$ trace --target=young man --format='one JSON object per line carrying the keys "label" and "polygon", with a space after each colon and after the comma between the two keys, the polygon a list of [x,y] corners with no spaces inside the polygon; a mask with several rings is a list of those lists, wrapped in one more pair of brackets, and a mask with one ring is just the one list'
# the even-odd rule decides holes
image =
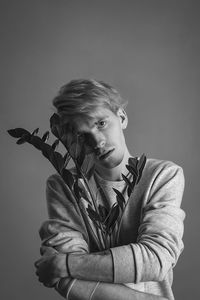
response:
{"label": "young man", "polygon": [[[52,175],[47,182],[47,196],[49,220],[45,222],[41,228],[40,233],[43,243],[41,249],[42,256],[35,264],[39,279],[45,286],[54,287],[64,297],[70,300],[79,299],[105,300],[154,299],[174,299],[172,291],[173,269],[183,248],[182,242],[184,213],[180,207],[184,186],[183,170],[173,162],[148,159],[139,182],[133,194],[128,197],[126,183],[122,177],[122,173],[131,179],[126,166],[131,155],[127,147],[124,134],[128,121],[123,102],[118,92],[106,83],[90,80],[73,80],[62,88],[54,100],[54,104],[64,124],[70,123],[88,153],[93,156],[95,168],[94,174],[91,179],[95,184],[98,197],[97,202],[104,205],[109,209],[116,200],[116,195],[112,188],[118,189],[123,195],[126,201],[126,205],[121,222],[118,226],[119,232],[118,239],[106,251],[99,251],[95,242],[89,234],[72,198],[62,178],[58,175]],[[104,193],[99,193],[99,186]],[[84,203],[86,208],[88,203]]]}

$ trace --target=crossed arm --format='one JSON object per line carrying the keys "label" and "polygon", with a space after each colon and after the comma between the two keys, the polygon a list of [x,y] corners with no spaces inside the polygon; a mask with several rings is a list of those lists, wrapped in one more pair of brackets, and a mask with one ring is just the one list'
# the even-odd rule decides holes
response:
{"label": "crossed arm", "polygon": [[[40,260],[36,264],[38,277],[45,285],[52,286],[58,281],[57,290],[66,298],[66,292],[70,290],[69,296],[69,300],[88,299],[96,300],[101,299],[111,300],[132,299],[164,299],[164,298],[143,293],[133,290],[121,284],[127,282],[162,281],[167,272],[176,262],[182,248],[182,244],[181,240],[183,228],[182,223],[184,217],[183,213],[180,209],[180,205],[183,188],[183,179],[181,170],[175,167],[162,171],[156,178],[157,182],[157,186],[152,189],[149,202],[144,213],[143,223],[141,224],[137,244],[133,244],[117,247],[103,253],[89,253],[85,240],[87,240],[83,235],[82,225],[74,209],[74,205],[65,206],[63,193],[64,187],[60,181],[60,189],[55,188],[55,183],[49,181],[49,215],[53,217],[49,222],[54,224],[57,232],[64,231],[66,235],[53,237],[49,230],[48,235],[40,234],[43,240],[50,236],[48,249],[55,249],[60,252],[49,255],[46,251]],[[79,240],[75,240],[74,236],[68,237],[70,230],[72,234],[75,230],[79,235]],[[76,281],[71,281],[70,277],[76,278]],[[66,253],[71,253],[67,255],[67,265],[66,262]],[[123,256],[127,256],[124,263]]]}
{"label": "crossed arm", "polygon": [[[39,280],[47,287],[55,287],[58,292],[65,298],[72,300],[100,300],[104,299],[109,300],[155,300],[161,300],[166,298],[137,291],[129,288],[122,284],[112,283],[112,258],[110,252],[108,251],[92,254],[87,254],[87,246],[84,240],[80,237],[80,233],[75,231],[69,232],[61,232],[49,239],[44,244],[47,246],[42,246],[41,249],[42,258],[36,262],[36,267],[38,268],[37,275],[39,276]],[[66,267],[66,260],[68,257],[68,267]],[[67,257],[65,253],[68,253]]]}

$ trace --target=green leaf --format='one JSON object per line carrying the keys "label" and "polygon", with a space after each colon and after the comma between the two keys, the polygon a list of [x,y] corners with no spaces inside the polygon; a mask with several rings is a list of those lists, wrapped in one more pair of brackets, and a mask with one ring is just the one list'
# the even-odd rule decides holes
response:
{"label": "green leaf", "polygon": [[60,136],[58,128],[56,126],[52,126],[54,127],[51,127],[51,131],[56,138],[60,138]]}
{"label": "green leaf", "polygon": [[92,209],[91,205],[88,205],[88,208],[86,209],[91,220],[93,221],[100,222],[101,220],[101,219],[98,213]]}
{"label": "green leaf", "polygon": [[82,174],[80,169],[78,165],[76,165],[76,169],[77,173],[76,174],[78,178],[82,178]]}
{"label": "green leaf", "polygon": [[79,185],[79,194],[81,198],[82,198],[90,204],[91,204],[91,201],[89,200],[87,195],[84,189],[82,189]]}
{"label": "green leaf", "polygon": [[101,203],[98,207],[99,214],[100,216],[101,222],[104,222],[108,214],[108,211],[106,207],[101,205]]}
{"label": "green leaf", "polygon": [[58,173],[59,173],[59,169],[57,164],[56,157],[55,157],[53,149],[52,148],[52,152],[49,153],[49,159],[52,164]]}
{"label": "green leaf", "polygon": [[137,179],[139,175],[139,173],[137,177],[133,175],[131,183],[132,183],[133,187],[133,190],[136,184],[137,180]]}
{"label": "green leaf", "polygon": [[123,179],[127,184],[130,188],[133,188],[133,184],[131,182],[127,177],[127,175],[126,177],[123,173],[122,176]]}
{"label": "green leaf", "polygon": [[95,164],[92,165],[92,166],[88,171],[86,175],[86,178],[89,180],[94,173],[95,169]]}
{"label": "green leaf", "polygon": [[88,202],[90,205],[91,203],[89,199],[88,199],[86,194],[84,190],[84,188],[83,190],[79,184],[79,182],[78,177],[77,177],[75,182],[73,186],[74,193],[77,198],[78,199],[80,200],[82,198]]}
{"label": "green leaf", "polygon": [[135,170],[137,167],[138,161],[137,157],[130,157],[128,161],[128,164],[134,168]]}
{"label": "green leaf", "polygon": [[40,150],[42,150],[43,146],[43,142],[41,138],[37,136],[33,135],[32,134],[30,141],[31,144],[36,148]]}
{"label": "green leaf", "polygon": [[63,158],[61,154],[57,152],[54,152],[52,148],[52,151],[48,153],[49,157],[48,158],[54,167],[57,171],[59,173],[61,173],[63,168],[64,162],[63,163]]}
{"label": "green leaf", "polygon": [[[58,155],[56,154],[55,153],[51,146],[45,143],[44,143],[41,150],[42,150],[43,155],[49,160],[57,171],[59,174],[61,170],[59,159],[59,153]],[[57,151],[56,153],[58,153]]]}
{"label": "green leaf", "polygon": [[49,139],[49,131],[46,131],[42,137],[42,141],[45,142]]}
{"label": "green leaf", "polygon": [[54,113],[50,118],[50,127],[57,126],[55,125],[60,125],[60,118],[58,114]]}
{"label": "green leaf", "polygon": [[140,179],[141,179],[142,173],[146,163],[147,158],[146,158],[145,154],[142,154],[141,158],[139,160],[137,168],[138,168],[139,175],[137,179],[137,182],[135,183],[139,183]]}
{"label": "green leaf", "polygon": [[53,146],[51,146],[54,151],[57,147],[59,143],[59,139],[56,139],[52,145]]}
{"label": "green leaf", "polygon": [[80,152],[78,158],[77,156],[77,161],[80,167],[81,167],[85,158],[85,147],[83,146]]}
{"label": "green leaf", "polygon": [[80,199],[80,192],[78,182],[78,180],[76,180],[73,187],[75,196],[78,198],[76,199]]}
{"label": "green leaf", "polygon": [[123,207],[125,204],[125,200],[123,194],[119,191],[117,189],[113,188],[113,189],[116,194],[116,198],[119,206],[123,211]]}
{"label": "green leaf", "polygon": [[132,193],[134,188],[129,186],[128,185],[127,194],[129,198],[131,194]]}
{"label": "green leaf", "polygon": [[48,144],[47,143],[43,143],[42,149],[42,153],[45,157],[51,161],[50,158],[52,155],[53,151],[52,147]]}
{"label": "green leaf", "polygon": [[16,143],[19,145],[22,144],[26,142],[30,142],[30,138],[31,136],[29,132],[28,134],[24,134],[20,139],[18,139]]}
{"label": "green leaf", "polygon": [[139,173],[136,167],[133,167],[133,163],[131,167],[131,165],[126,165],[127,168],[132,175],[132,179],[131,181],[132,187],[129,186],[127,192],[127,193],[130,198],[130,195],[132,192],[136,184],[138,176],[139,176]]}
{"label": "green leaf", "polygon": [[62,175],[61,175],[64,181],[68,186],[71,190],[74,183],[74,178],[72,174],[69,170],[65,169],[62,170]]}
{"label": "green leaf", "polygon": [[54,154],[57,165],[57,169],[58,169],[60,173],[64,167],[64,160],[62,156],[59,152],[55,151]]}
{"label": "green leaf", "polygon": [[22,138],[18,139],[16,143],[19,145],[20,145],[26,142],[26,138],[25,140],[22,136]]}
{"label": "green leaf", "polygon": [[109,232],[111,228],[112,229],[116,223],[117,219],[118,219],[120,210],[119,211],[119,206],[115,203],[112,207],[110,211],[109,216],[107,218],[105,223],[107,231]]}
{"label": "green leaf", "polygon": [[15,138],[19,138],[26,134],[30,135],[30,132],[22,128],[14,128],[16,129],[11,129],[7,131],[9,134],[11,136]]}
{"label": "green leaf", "polygon": [[130,181],[123,173],[122,175],[123,179],[127,184],[128,188],[127,193],[129,198],[130,196],[130,195],[134,187],[133,183],[131,182]]}
{"label": "green leaf", "polygon": [[139,159],[138,158],[137,170],[138,168],[138,172],[139,170],[143,164],[143,163],[146,159],[146,157],[144,153],[143,153]]}
{"label": "green leaf", "polygon": [[39,131],[39,128],[36,128],[32,133],[32,135],[36,135]]}
{"label": "green leaf", "polygon": [[58,138],[60,138],[61,134],[60,133],[60,118],[58,114],[54,113],[50,118],[50,124],[51,132]]}
{"label": "green leaf", "polygon": [[65,153],[63,160],[64,158],[64,168],[66,168],[71,158],[70,154],[68,153],[70,152],[66,152],[66,155]]}
{"label": "green leaf", "polygon": [[138,176],[138,172],[136,167],[135,169],[134,167],[130,165],[126,165],[126,167],[130,173],[136,177]]}

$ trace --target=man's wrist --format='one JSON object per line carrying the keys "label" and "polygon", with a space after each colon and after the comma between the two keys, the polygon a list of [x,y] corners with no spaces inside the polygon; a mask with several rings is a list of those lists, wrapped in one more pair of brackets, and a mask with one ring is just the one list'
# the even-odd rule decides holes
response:
{"label": "man's wrist", "polygon": [[67,259],[67,255],[63,253],[57,253],[59,254],[55,254],[55,261],[54,259],[55,271],[56,269],[57,268],[60,274],[60,278],[70,277],[68,273],[66,261]]}
{"label": "man's wrist", "polygon": [[68,274],[70,274],[70,277],[75,278],[77,278],[77,274],[80,269],[82,269],[82,267],[84,264],[84,259],[87,254],[83,254],[69,253],[71,254],[67,254],[66,259],[66,266]]}

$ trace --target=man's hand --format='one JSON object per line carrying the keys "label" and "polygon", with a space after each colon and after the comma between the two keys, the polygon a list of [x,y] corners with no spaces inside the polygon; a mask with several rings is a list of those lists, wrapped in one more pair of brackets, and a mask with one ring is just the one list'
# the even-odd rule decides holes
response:
{"label": "man's hand", "polygon": [[36,274],[38,277],[40,282],[42,282],[45,286],[50,287],[54,287],[57,282],[62,278],[66,277],[70,277],[67,271],[66,262],[66,254],[60,253],[57,252],[57,251],[50,247],[42,247],[41,250],[42,257],[37,261],[36,260],[35,265],[36,269],[37,267]]}
{"label": "man's hand", "polygon": [[58,281],[62,278],[70,277],[67,272],[66,261],[66,253],[88,253],[88,246],[86,242],[78,231],[73,231],[63,232],[57,233],[52,231],[52,236],[44,240],[40,249],[40,252],[42,256],[35,264],[36,269],[36,274],[41,282],[48,287],[54,287]]}

